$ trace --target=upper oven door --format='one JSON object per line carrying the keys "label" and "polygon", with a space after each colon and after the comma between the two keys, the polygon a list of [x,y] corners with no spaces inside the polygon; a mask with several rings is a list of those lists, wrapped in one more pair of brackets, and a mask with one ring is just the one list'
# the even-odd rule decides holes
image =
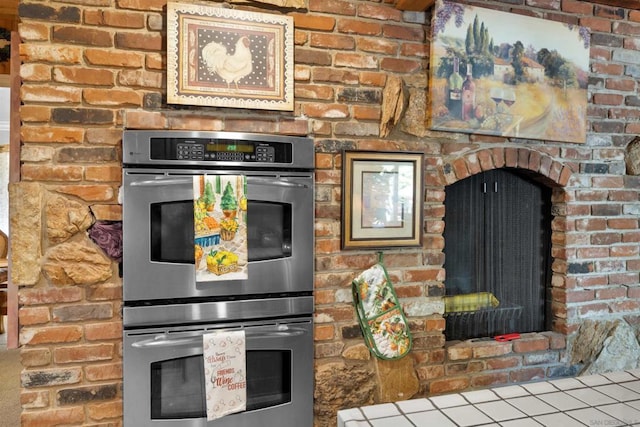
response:
{"label": "upper oven door", "polygon": [[139,170],[125,170],[123,180],[123,273],[125,301],[225,296],[254,295],[289,292],[313,291],[314,206],[313,173],[247,172],[247,179],[247,231],[249,264],[247,280],[196,282],[194,252],[193,176],[205,173],[205,171],[173,171],[168,173]]}

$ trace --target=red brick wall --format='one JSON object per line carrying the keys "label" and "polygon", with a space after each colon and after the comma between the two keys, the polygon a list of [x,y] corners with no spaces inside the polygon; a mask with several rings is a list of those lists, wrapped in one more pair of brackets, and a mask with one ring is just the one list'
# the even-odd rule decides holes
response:
{"label": "red brick wall", "polygon": [[[571,0],[517,0],[469,2],[481,6],[591,27],[592,35],[588,138],[585,145],[428,132],[419,137],[395,130],[392,137],[378,138],[382,93],[387,75],[399,75],[413,91],[425,90],[428,65],[429,13],[402,13],[386,3],[350,0],[309,0],[308,11],[290,13],[295,19],[295,109],[294,114],[198,107],[174,109],[165,105],[164,0],[20,1],[22,70],[22,180],[41,183],[45,188],[89,205],[97,219],[118,220],[121,211],[116,198],[120,183],[121,133],[123,127],[224,130],[314,135],[317,149],[316,234],[316,365],[335,362],[368,365],[369,361],[345,359],[345,350],[362,343],[354,317],[349,285],[356,273],[376,262],[374,251],[340,251],[341,149],[418,150],[426,153],[424,247],[385,252],[386,264],[411,322],[415,340],[412,354],[423,395],[566,374],[564,359],[564,336],[576,330],[583,318],[635,317],[640,305],[638,203],[639,178],[625,175],[624,147],[640,129],[640,99],[637,95],[640,57],[640,12]],[[553,262],[554,333],[532,336],[516,344],[484,344],[479,346],[445,346],[442,330],[444,191],[444,186],[480,171],[512,165],[535,171],[554,187]],[[116,279],[97,286],[53,285],[43,278],[35,288],[23,286],[19,294],[23,368],[23,426],[61,424],[121,425],[121,393],[120,282]],[[113,318],[90,318],[64,322],[52,314],[56,307],[100,302],[111,307]]]}

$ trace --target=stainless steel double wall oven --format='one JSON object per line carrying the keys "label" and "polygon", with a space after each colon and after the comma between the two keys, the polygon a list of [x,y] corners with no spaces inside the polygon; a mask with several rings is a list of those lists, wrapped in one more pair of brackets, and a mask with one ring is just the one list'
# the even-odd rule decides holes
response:
{"label": "stainless steel double wall oven", "polygon": [[[300,427],[313,425],[313,341],[312,337],[314,218],[314,147],[309,138],[239,133],[175,131],[125,131],[123,139],[123,223],[124,421],[126,426]],[[248,263],[247,280],[196,282],[194,259],[193,176],[205,174],[242,175],[246,176]],[[247,411],[206,422],[202,351],[202,335],[214,330],[246,330]]]}

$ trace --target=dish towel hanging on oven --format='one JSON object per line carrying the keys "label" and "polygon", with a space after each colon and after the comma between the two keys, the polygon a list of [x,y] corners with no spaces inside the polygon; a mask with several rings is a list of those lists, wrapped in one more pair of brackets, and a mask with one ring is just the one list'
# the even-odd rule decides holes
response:
{"label": "dish towel hanging on oven", "polygon": [[207,421],[214,420],[233,413],[244,411],[246,407],[246,347],[244,331],[218,331],[203,335],[203,351]]}
{"label": "dish towel hanging on oven", "polygon": [[380,251],[378,263],[363,272],[352,281],[352,292],[357,316],[364,337],[365,343],[369,348],[371,353],[380,359],[389,360],[400,359],[408,354],[412,346],[412,337],[403,311],[400,305],[383,263],[382,255]]}
{"label": "dish towel hanging on oven", "polygon": [[194,207],[194,245],[196,277],[196,282],[243,280],[248,279],[247,216],[246,177],[242,175],[198,175],[193,177]]}

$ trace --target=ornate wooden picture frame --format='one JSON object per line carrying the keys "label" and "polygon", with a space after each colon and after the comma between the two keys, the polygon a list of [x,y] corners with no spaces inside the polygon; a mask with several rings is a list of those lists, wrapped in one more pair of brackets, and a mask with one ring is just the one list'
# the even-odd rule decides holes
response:
{"label": "ornate wooden picture frame", "polygon": [[293,17],[193,4],[186,4],[169,2],[167,6],[167,102],[176,104],[289,111],[293,110]]}
{"label": "ornate wooden picture frame", "polygon": [[396,152],[344,151],[342,160],[343,168],[342,192],[343,196],[342,213],[342,249],[352,249],[399,247],[413,247],[422,245],[423,193],[423,153]]}

